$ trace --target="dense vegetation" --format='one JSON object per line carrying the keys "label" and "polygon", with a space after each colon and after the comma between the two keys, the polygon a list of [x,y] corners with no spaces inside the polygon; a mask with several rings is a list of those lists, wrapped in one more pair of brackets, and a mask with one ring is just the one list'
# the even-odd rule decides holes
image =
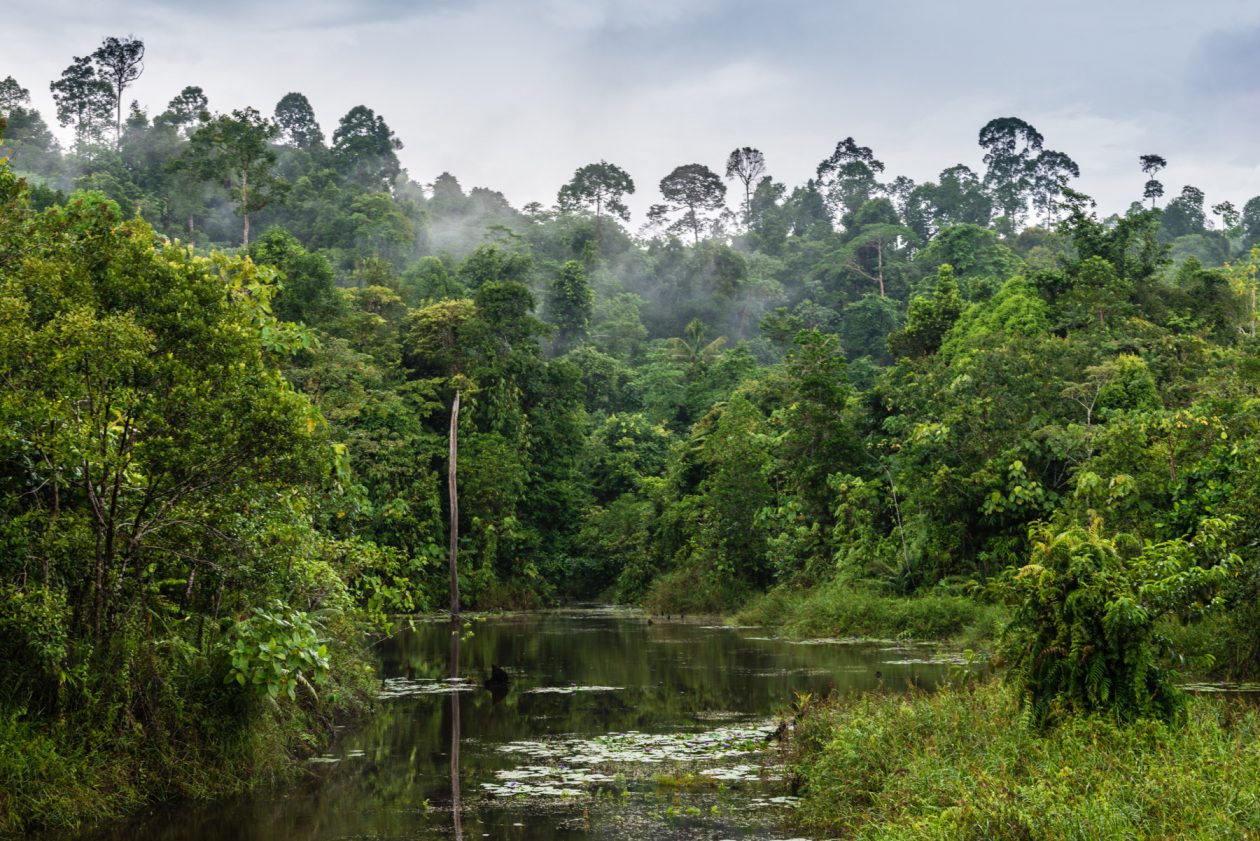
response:
{"label": "dense vegetation", "polygon": [[815,708],[799,731],[802,759],[795,766],[808,793],[799,816],[804,824],[844,838],[897,840],[904,839],[1084,839],[1251,838],[1260,832],[1260,789],[1256,786],[1260,764],[1260,718],[1253,704],[1236,702],[1198,703],[1180,727],[1148,719],[1128,727],[1100,718],[1076,719],[1045,735],[1025,727],[1012,694],[991,683],[968,689],[956,688],[914,698],[872,694],[843,705]]}
{"label": "dense vegetation", "polygon": [[[947,635],[992,619],[991,603],[1009,601],[1016,621],[1004,645],[1021,696],[1037,721],[1116,707],[1124,717],[1177,716],[1179,697],[1162,668],[1171,652],[1237,676],[1254,671],[1260,652],[1260,347],[1256,332],[1260,196],[1239,210],[1188,185],[1161,208],[1160,156],[1142,154],[1132,207],[1105,217],[1069,185],[1079,168],[1022,119],[996,118],[980,129],[982,168],[959,164],[922,183],[888,175],[873,151],[845,137],[803,186],[776,182],[761,151],[738,147],[719,172],[693,162],[664,175],[644,228],[627,228],[634,178],[607,160],[579,167],[551,206],[512,207],[501,194],[442,174],[423,186],[400,167],[401,140],[369,106],[353,107],[327,136],[304,96],[291,92],[267,116],[251,108],[215,114],[199,87],[185,87],[157,114],[123,101],[142,68],[139,42],[109,39],[52,83],[60,123],[75,133],[64,152],[14,79],[1,81],[0,254],[0,542],[0,725],[35,749],[0,755],[0,826],[75,819],[39,801],[50,768],[78,764],[119,791],[193,753],[210,765],[276,753],[245,742],[269,721],[274,745],[296,749],[304,733],[356,699],[358,634],[390,615],[439,607],[445,587],[447,425],[453,393],[460,391],[461,592],[466,607],[534,606],[587,597],[644,603],[661,612],[725,611],[771,589],[752,609],[761,619],[823,632]],[[150,764],[130,778],[100,763],[109,739],[129,740]],[[51,723],[98,741],[49,736]]]}

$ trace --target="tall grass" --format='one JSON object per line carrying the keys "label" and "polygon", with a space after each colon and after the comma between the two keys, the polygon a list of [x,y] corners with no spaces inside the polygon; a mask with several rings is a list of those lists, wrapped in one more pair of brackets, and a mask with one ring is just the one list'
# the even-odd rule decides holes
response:
{"label": "tall grass", "polygon": [[1001,615],[999,608],[958,595],[933,593],[908,597],[882,595],[862,586],[837,580],[809,589],[779,588],[755,599],[736,614],[738,622],[777,628],[791,636],[828,636],[904,638],[931,640],[954,639],[965,645],[996,637]]}
{"label": "tall grass", "polygon": [[1123,726],[1103,717],[1076,718],[1042,733],[1028,726],[1011,691],[995,682],[967,688],[947,688],[933,695],[893,696],[871,695],[813,707],[798,723],[794,764],[804,795],[799,819],[812,830],[852,839],[1054,839],[1260,839],[1260,710],[1237,701],[1192,699],[1186,720],[1177,726],[1148,721]]}

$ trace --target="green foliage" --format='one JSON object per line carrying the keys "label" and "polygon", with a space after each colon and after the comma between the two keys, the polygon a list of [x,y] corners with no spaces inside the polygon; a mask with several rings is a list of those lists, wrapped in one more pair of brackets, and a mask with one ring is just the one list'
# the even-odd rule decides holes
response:
{"label": "green foliage", "polygon": [[[367,106],[352,107],[325,143],[312,103],[294,92],[277,103],[274,122],[249,109],[213,117],[203,90],[189,85],[154,119],[119,111],[125,80],[85,57],[53,84],[59,117],[79,141],[64,155],[17,81],[0,82],[6,153],[27,180],[0,173],[0,668],[26,724],[74,718],[76,728],[209,740],[189,719],[213,721],[216,734],[299,726],[304,717],[337,706],[356,634],[434,604],[449,507],[444,479],[450,400],[460,390],[463,589],[470,606],[521,606],[595,595],[647,603],[666,612],[724,610],[775,586],[756,614],[801,632],[977,637],[991,630],[996,610],[975,600],[987,582],[1039,553],[1074,558],[1081,576],[1007,576],[1024,606],[1034,578],[1048,587],[1045,611],[1068,636],[1018,624],[1027,644],[1079,646],[1069,669],[1039,672],[1046,658],[1016,656],[1041,716],[1120,705],[1128,718],[1171,709],[1160,628],[1217,656],[1215,669],[1235,675],[1260,663],[1257,443],[1256,260],[1242,256],[1257,238],[1260,203],[1215,208],[1228,230],[1207,230],[1204,195],[1190,187],[1163,212],[1135,209],[1103,220],[1067,185],[1077,166],[1023,119],[997,118],[981,130],[985,177],[959,163],[925,184],[889,176],[872,151],[847,137],[803,185],[775,182],[757,149],[738,147],[727,168],[745,189],[740,217],[726,207],[723,179],[699,163],[673,169],[639,239],[622,230],[634,179],[607,161],[578,169],[555,207],[513,208],[501,194],[443,173],[424,186],[401,170],[393,130]],[[296,678],[275,689],[282,704],[243,704],[216,664],[228,629],[262,609],[281,617],[320,615],[330,677],[315,701]],[[1033,522],[1088,523],[1096,515],[1151,544],[1083,531],[1050,553]],[[236,258],[213,251],[246,240],[250,223],[267,232]],[[1019,229],[1031,209],[1046,227]],[[136,767],[161,777],[161,758]]]}
{"label": "green foliage", "polygon": [[748,603],[737,614],[738,621],[777,628],[787,635],[802,638],[825,636],[879,639],[954,640],[969,638],[985,639],[996,631],[1001,611],[993,606],[981,604],[971,597],[945,592],[928,592],[912,596],[890,596],[873,591],[870,586],[838,579],[807,589],[787,585],[776,588]]}
{"label": "green foliage", "polygon": [[1003,641],[1010,677],[1034,723],[1041,725],[1057,722],[1074,713],[1111,712],[1124,721],[1147,717],[1170,720],[1182,711],[1184,700],[1167,669],[1160,665],[1156,622],[1165,615],[1192,615],[1219,605],[1219,592],[1241,560],[1226,548],[1227,522],[1204,519],[1194,537],[1141,546],[1129,535],[1106,536],[1101,533],[1101,520],[1095,519],[1088,528],[1072,527],[1060,531],[1044,523],[1033,528],[1029,563],[1008,575],[1005,584],[1016,609]]}
{"label": "green foliage", "polygon": [[936,352],[951,328],[963,311],[963,303],[950,265],[944,264],[940,267],[931,299],[922,295],[911,299],[904,326],[888,336],[888,352],[895,357],[919,357]]}
{"label": "green foliage", "polygon": [[557,329],[555,344],[556,352],[564,352],[585,338],[589,325],[592,311],[593,297],[582,265],[576,261],[568,261],[561,268],[550,290],[548,312],[551,322]]}
{"label": "green foliage", "polygon": [[281,603],[275,603],[268,609],[256,608],[250,617],[234,624],[224,639],[231,666],[224,678],[224,683],[235,683],[260,695],[276,699],[282,692],[291,700],[295,700],[298,686],[305,686],[313,693],[312,683],[320,686],[327,681],[329,665],[327,646],[321,639],[312,615],[288,608]]}
{"label": "green foliage", "polygon": [[801,781],[802,804],[798,814],[805,827],[821,835],[862,839],[1000,839],[1129,838],[1135,839],[1248,837],[1260,831],[1260,819],[1255,809],[1260,757],[1254,747],[1260,720],[1254,708],[1203,699],[1191,702],[1182,726],[1147,720],[1127,727],[1107,717],[1082,717],[1046,734],[1028,726],[1014,693],[994,682],[907,696],[875,693],[813,706],[797,720],[791,765]]}

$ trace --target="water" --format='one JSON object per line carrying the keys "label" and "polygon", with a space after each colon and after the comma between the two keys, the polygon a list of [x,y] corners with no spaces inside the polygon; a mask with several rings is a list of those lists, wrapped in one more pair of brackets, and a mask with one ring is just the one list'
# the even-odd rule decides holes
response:
{"label": "water", "polygon": [[[381,710],[310,762],[310,779],[288,789],[215,804],[179,805],[94,836],[102,841],[175,841],[385,839],[677,839],[790,838],[793,799],[780,767],[775,715],[788,709],[799,693],[897,691],[938,682],[948,667],[929,649],[834,641],[799,643],[767,638],[764,631],[655,620],[624,611],[590,610],[516,615],[466,623],[461,637],[446,623],[424,623],[382,645]],[[490,691],[482,685],[493,664],[503,665],[510,685]]]}

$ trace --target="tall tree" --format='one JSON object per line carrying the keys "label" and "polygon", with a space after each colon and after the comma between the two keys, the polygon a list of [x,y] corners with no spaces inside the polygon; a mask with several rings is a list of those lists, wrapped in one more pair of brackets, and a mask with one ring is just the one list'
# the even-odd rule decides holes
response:
{"label": "tall tree", "polygon": [[1221,219],[1221,221],[1227,233],[1231,232],[1236,233],[1241,220],[1241,215],[1233,203],[1227,200],[1214,204],[1211,208],[1212,213]]}
{"label": "tall tree", "polygon": [[1032,162],[1032,181],[1031,188],[1033,205],[1042,213],[1043,219],[1047,222],[1053,221],[1057,206],[1057,199],[1062,193],[1071,178],[1079,178],[1080,174],[1079,166],[1066,154],[1048,149],[1042,151]]}
{"label": "tall tree", "polygon": [[819,163],[816,174],[819,188],[826,198],[831,212],[836,215],[843,211],[855,212],[880,189],[876,176],[884,171],[885,165],[875,158],[871,147],[859,146],[852,137],[847,137],[838,143],[831,155]]}
{"label": "tall tree", "polygon": [[668,204],[654,205],[649,212],[649,218],[656,222],[663,223],[671,213],[681,213],[680,217],[668,225],[667,231],[674,232],[686,230],[692,232],[694,241],[698,243],[703,229],[712,223],[714,213],[724,208],[726,186],[718,175],[702,164],[690,164],[677,167],[660,181],[659,188]]}
{"label": "tall tree", "polygon": [[288,185],[273,172],[277,156],[269,144],[279,131],[274,122],[263,117],[252,107],[208,119],[194,132],[183,163],[204,180],[221,180],[227,188],[243,219],[243,245],[248,247],[250,240],[250,219],[252,214],[266,207],[283,196]]}
{"label": "tall tree", "polygon": [[121,143],[122,129],[122,106],[125,90],[142,75],[144,68],[143,62],[145,47],[142,41],[131,36],[122,39],[112,36],[104,39],[100,47],[92,53],[91,58],[96,69],[98,77],[109,85],[112,95],[115,113],[116,147]]}
{"label": "tall tree", "polygon": [[738,179],[745,187],[745,200],[743,206],[743,222],[746,227],[750,224],[751,214],[752,184],[757,181],[765,171],[765,159],[762,152],[754,148],[746,146],[733,150],[727,158],[725,175],[727,179]]}
{"label": "tall tree", "polygon": [[1161,239],[1168,241],[1187,235],[1203,233],[1206,229],[1207,216],[1205,208],[1205,195],[1202,190],[1192,185],[1185,185],[1177,197],[1168,202],[1161,215]]}
{"label": "tall tree", "polygon": [[998,209],[1008,220],[1012,230],[1021,224],[1033,187],[1035,154],[1041,151],[1045,138],[1030,124],[1016,117],[1004,117],[991,120],[979,132],[979,145],[986,151],[983,160],[987,167],[984,182],[993,195]]}
{"label": "tall tree", "polygon": [[166,110],[154,120],[155,125],[170,125],[185,135],[190,135],[196,128],[203,115],[208,115],[208,100],[202,88],[198,86],[187,86],[168,103]]}
{"label": "tall tree", "polygon": [[576,170],[572,179],[558,190],[557,203],[562,212],[570,212],[582,207],[595,211],[597,234],[601,233],[602,218],[606,212],[616,216],[624,221],[629,219],[629,210],[624,201],[624,197],[635,193],[635,184],[629,174],[614,164],[602,160],[597,163],[588,164]]}
{"label": "tall tree", "polygon": [[83,150],[100,143],[113,101],[113,92],[108,82],[99,79],[90,57],[75,57],[71,65],[64,70],[60,78],[49,85],[56,107],[59,124],[64,127],[74,125],[76,144]]}
{"label": "tall tree", "polygon": [[1139,161],[1142,172],[1147,175],[1148,179],[1144,186],[1143,199],[1150,199],[1152,210],[1154,207],[1155,200],[1164,194],[1163,184],[1154,177],[1159,171],[1167,166],[1167,161],[1162,156],[1155,154],[1144,154],[1139,157]]}
{"label": "tall tree", "polygon": [[280,99],[274,110],[274,118],[279,128],[281,141],[296,148],[307,150],[322,146],[324,142],[324,135],[316,119],[313,108],[305,95],[298,92],[290,92]]}
{"label": "tall tree", "polygon": [[367,106],[359,105],[354,107],[342,117],[333,135],[333,154],[343,175],[367,189],[388,190],[402,170],[396,152],[404,146],[383,119]]}

